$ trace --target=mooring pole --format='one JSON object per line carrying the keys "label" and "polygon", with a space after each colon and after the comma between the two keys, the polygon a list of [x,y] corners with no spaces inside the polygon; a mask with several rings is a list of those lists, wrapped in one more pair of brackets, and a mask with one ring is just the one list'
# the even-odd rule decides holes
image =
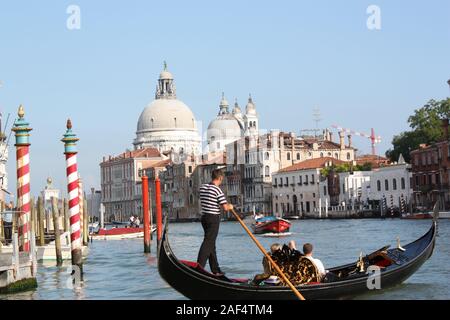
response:
{"label": "mooring pole", "polygon": [[58,201],[56,197],[52,197],[51,199],[52,207],[52,212],[54,228],[55,240],[55,250],[56,254],[57,266],[61,266],[63,263],[61,247],[61,239],[60,231],[59,216]]}
{"label": "mooring pole", "polygon": [[64,143],[66,160],[66,169],[68,184],[69,205],[70,219],[71,243],[71,251],[72,265],[78,267],[81,280],[83,279],[82,258],[82,249],[80,223],[80,209],[78,185],[77,154],[76,143],[79,140],[72,131],[72,125],[70,119],[67,122],[67,129],[61,141]]}
{"label": "mooring pole", "polygon": [[149,200],[149,193],[148,178],[145,174],[145,172],[144,172],[141,178],[142,182],[142,198],[143,212],[144,234],[144,252],[146,253],[150,253],[151,251],[150,234],[150,223]]}
{"label": "mooring pole", "polygon": [[45,211],[42,197],[40,195],[38,198],[37,207],[39,223],[39,244],[40,246],[44,246],[45,244],[45,225],[44,221],[45,217]]}
{"label": "mooring pole", "polygon": [[30,252],[30,222],[31,218],[30,197],[30,176],[29,139],[31,128],[29,127],[29,123],[25,121],[24,117],[25,113],[22,105],[20,105],[18,111],[18,119],[16,120],[12,129],[15,133],[17,166],[17,208],[19,212],[18,223],[18,228],[19,250],[21,251]]}
{"label": "mooring pole", "polygon": [[157,233],[157,243],[158,247],[162,236],[162,211],[161,196],[161,192],[160,181],[159,177],[156,177],[155,182],[155,197],[156,213]]}

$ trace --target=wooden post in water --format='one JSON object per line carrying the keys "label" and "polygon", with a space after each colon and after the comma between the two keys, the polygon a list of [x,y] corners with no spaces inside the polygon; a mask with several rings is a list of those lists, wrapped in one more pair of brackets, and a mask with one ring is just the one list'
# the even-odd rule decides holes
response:
{"label": "wooden post in water", "polygon": [[148,181],[148,177],[147,177],[144,172],[141,178],[142,182],[142,198],[143,204],[142,202],[143,211],[144,233],[144,252],[146,253],[150,253],[151,251],[150,235],[151,229],[150,231],[149,202],[149,194]]}
{"label": "wooden post in water", "polygon": [[45,228],[44,221],[45,211],[42,197],[40,195],[38,198],[37,207],[39,223],[39,244],[40,246],[44,246],[45,244]]}
{"label": "wooden post in water", "polygon": [[159,177],[157,176],[155,180],[155,196],[156,214],[157,234],[157,243],[158,247],[162,236],[162,211],[161,194],[161,190]]}
{"label": "wooden post in water", "polygon": [[5,203],[2,201],[0,201],[0,248],[1,246],[1,242],[4,241],[5,234],[4,232],[3,215],[1,213],[5,211],[4,209],[5,207]]}
{"label": "wooden post in water", "polygon": [[88,217],[87,202],[85,194],[84,195],[82,204],[83,206],[83,219],[84,223],[83,228],[83,244],[84,246],[88,246],[89,240],[89,224]]}
{"label": "wooden post in water", "polygon": [[[31,229],[30,231],[35,233],[36,231],[36,210],[35,201],[34,197],[31,197],[31,201],[30,204],[31,208],[30,217],[30,225]],[[31,234],[30,236],[30,242],[31,240]]]}
{"label": "wooden post in water", "polygon": [[52,200],[52,211],[54,228],[55,238],[55,248],[56,252],[57,266],[61,266],[63,262],[62,255],[61,246],[60,231],[59,220],[59,216],[58,201],[56,197],[52,197],[51,202]]}
{"label": "wooden post in water", "polygon": [[64,200],[63,204],[64,208],[64,228],[65,232],[70,232],[70,215],[68,201],[65,197]]}

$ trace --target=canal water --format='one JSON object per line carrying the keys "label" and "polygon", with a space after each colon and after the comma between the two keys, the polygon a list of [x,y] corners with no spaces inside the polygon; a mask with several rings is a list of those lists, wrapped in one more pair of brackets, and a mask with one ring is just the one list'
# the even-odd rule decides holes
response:
{"label": "canal water", "polygon": [[[0,295],[0,299],[122,299],[132,300],[153,299],[186,299],[161,280],[158,273],[155,254],[155,243],[152,244],[152,254],[143,255],[143,243],[142,239],[119,241],[94,241],[90,246],[90,253],[84,265],[85,278],[83,284],[78,288],[70,288],[69,265],[58,268],[52,263],[40,264],[38,272],[38,288],[34,291],[11,295]],[[298,248],[307,241],[314,244],[316,257],[322,260],[326,268],[344,264],[355,261],[361,252],[369,253],[386,245],[396,246],[396,237],[399,236],[403,245],[418,238],[426,232],[431,224],[430,220],[416,221],[398,220],[379,220],[365,219],[363,220],[317,220],[293,221],[292,236],[280,239],[257,237],[267,249],[274,242],[286,243],[290,240],[296,240]],[[394,288],[380,292],[363,295],[357,299],[450,299],[450,220],[439,220],[439,234],[434,254],[415,274],[404,283]],[[223,222],[221,227],[217,245],[219,262],[229,277],[251,277],[261,271],[262,255],[237,222]],[[196,260],[198,249],[202,240],[203,231],[199,223],[170,224],[170,243],[176,255],[181,259]]]}

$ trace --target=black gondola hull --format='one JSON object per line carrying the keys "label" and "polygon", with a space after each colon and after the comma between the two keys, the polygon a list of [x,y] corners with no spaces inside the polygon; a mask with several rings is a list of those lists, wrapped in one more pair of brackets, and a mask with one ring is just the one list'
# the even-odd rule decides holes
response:
{"label": "black gondola hull", "polygon": [[[195,271],[190,267],[178,260],[171,249],[168,240],[166,226],[158,252],[158,267],[160,275],[172,287],[186,297],[195,300],[285,300],[298,299],[288,287],[254,286],[249,284],[235,283],[215,279],[210,275]],[[415,273],[432,254],[434,247],[436,232],[436,226],[435,221],[428,233],[418,240],[406,246],[406,254],[412,256],[410,260],[399,266],[380,272],[380,286],[382,290],[398,285]],[[299,286],[298,289],[307,300],[318,299],[344,299],[380,290],[370,290],[368,283],[372,285],[373,281],[368,274],[353,279],[313,285]]]}

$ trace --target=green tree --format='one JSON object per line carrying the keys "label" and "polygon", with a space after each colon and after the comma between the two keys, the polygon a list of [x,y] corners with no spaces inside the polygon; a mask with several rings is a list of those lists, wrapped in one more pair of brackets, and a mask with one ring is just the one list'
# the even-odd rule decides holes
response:
{"label": "green tree", "polygon": [[397,161],[400,154],[402,154],[408,163],[410,160],[410,152],[418,148],[420,144],[429,144],[437,142],[441,139],[443,134],[442,129],[442,119],[449,118],[450,116],[450,98],[440,101],[432,100],[428,101],[423,107],[415,110],[413,115],[408,118],[408,123],[412,130],[403,132],[398,135],[394,136],[392,143],[394,149],[390,149],[386,152],[386,156],[392,161]]}

